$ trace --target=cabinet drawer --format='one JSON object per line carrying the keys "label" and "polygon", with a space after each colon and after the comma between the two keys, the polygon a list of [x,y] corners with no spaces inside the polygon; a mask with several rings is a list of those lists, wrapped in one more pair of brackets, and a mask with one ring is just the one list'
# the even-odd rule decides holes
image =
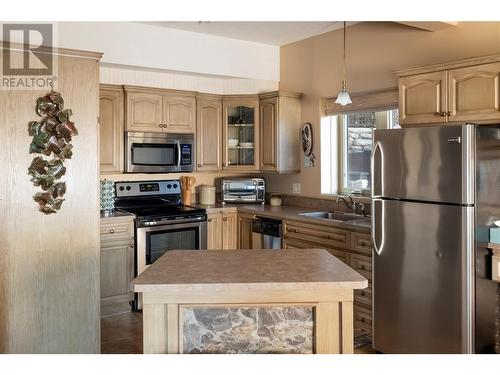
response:
{"label": "cabinet drawer", "polygon": [[354,295],[354,302],[356,305],[360,304],[371,308],[372,304],[372,284],[370,281],[369,284],[367,288],[363,289],[359,289],[355,290]]}
{"label": "cabinet drawer", "polygon": [[322,249],[327,251],[331,254],[339,259],[348,265],[349,265],[350,254],[346,251],[342,249],[337,249],[324,246],[320,246],[303,241],[287,238],[285,236],[284,243],[284,249],[308,249],[306,248]]}
{"label": "cabinet drawer", "polygon": [[133,221],[129,219],[125,220],[121,219],[121,220],[110,218],[101,219],[100,228],[100,237],[101,241],[115,241],[123,239],[127,239],[133,237],[134,235]]}
{"label": "cabinet drawer", "polygon": [[309,243],[321,244],[326,245],[329,247],[342,248],[350,248],[350,232],[341,229],[331,228],[327,228],[304,223],[285,222],[284,236],[291,238],[294,238],[307,241]]}
{"label": "cabinet drawer", "polygon": [[371,257],[355,254],[351,254],[350,261],[350,263],[351,267],[364,276],[371,281],[372,277],[372,259]]}
{"label": "cabinet drawer", "polygon": [[370,309],[363,308],[358,306],[354,306],[354,325],[355,333],[360,334],[368,334],[372,332],[372,314]]}
{"label": "cabinet drawer", "polygon": [[371,236],[369,233],[365,233],[351,232],[351,249],[358,252],[363,253],[367,255],[371,255],[372,253],[372,245]]}

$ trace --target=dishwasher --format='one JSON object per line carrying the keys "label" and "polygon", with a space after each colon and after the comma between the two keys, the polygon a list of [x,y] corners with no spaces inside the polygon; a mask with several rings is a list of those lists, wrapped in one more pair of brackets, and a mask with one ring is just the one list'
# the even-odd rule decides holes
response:
{"label": "dishwasher", "polygon": [[281,220],[257,216],[252,221],[252,249],[281,249],[282,245],[282,222]]}

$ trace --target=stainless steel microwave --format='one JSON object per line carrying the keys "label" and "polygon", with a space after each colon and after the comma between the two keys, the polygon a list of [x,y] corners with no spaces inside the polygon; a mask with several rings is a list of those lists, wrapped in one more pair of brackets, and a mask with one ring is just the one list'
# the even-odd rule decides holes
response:
{"label": "stainless steel microwave", "polygon": [[265,203],[265,181],[261,178],[230,178],[228,179],[223,179],[221,183],[222,197],[222,202],[243,203]]}
{"label": "stainless steel microwave", "polygon": [[180,172],[189,172],[193,171],[195,158],[194,134],[186,134],[156,133],[127,132],[125,134],[126,141],[125,158],[125,172],[134,173],[157,173]]}

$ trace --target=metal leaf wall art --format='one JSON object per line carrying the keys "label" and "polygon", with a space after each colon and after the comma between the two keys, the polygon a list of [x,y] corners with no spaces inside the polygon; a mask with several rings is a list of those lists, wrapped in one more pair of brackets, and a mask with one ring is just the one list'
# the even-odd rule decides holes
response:
{"label": "metal leaf wall art", "polygon": [[71,141],[73,136],[78,134],[76,127],[69,119],[72,114],[72,109],[64,109],[64,101],[60,93],[52,91],[48,94],[37,99],[36,106],[36,112],[42,119],[38,121],[31,121],[28,125],[28,131],[32,139],[29,149],[30,154],[41,154],[34,158],[28,169],[28,173],[34,185],[41,188],[42,192],[38,192],[32,197],[39,204],[39,211],[45,214],[56,213],[61,207],[67,184],[59,179],[67,172],[63,162],[72,157],[72,148]]}

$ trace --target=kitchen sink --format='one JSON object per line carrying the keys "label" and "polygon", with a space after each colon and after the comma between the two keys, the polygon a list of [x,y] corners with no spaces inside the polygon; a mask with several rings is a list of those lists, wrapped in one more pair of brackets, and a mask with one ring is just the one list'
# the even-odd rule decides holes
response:
{"label": "kitchen sink", "polygon": [[352,213],[346,213],[338,211],[339,212],[311,212],[301,213],[298,215],[314,218],[331,220],[350,221],[359,220],[365,218],[363,217],[365,216]]}

